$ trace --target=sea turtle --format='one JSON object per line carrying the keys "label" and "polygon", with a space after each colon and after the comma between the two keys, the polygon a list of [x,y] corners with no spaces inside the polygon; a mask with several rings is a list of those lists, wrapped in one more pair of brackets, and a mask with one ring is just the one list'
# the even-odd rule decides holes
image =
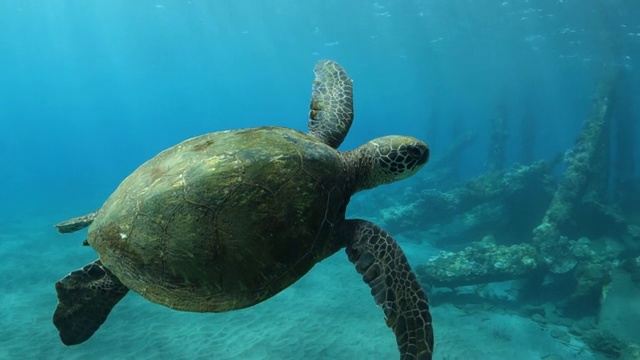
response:
{"label": "sea turtle", "polygon": [[178,310],[198,312],[220,312],[248,307],[268,299],[297,281],[317,263],[343,248],[371,290],[376,303],[383,308],[387,325],[394,330],[402,359],[431,359],[434,343],[427,296],[418,282],[401,248],[387,232],[369,221],[345,218],[346,207],[353,193],[406,178],[416,173],[429,160],[429,148],[424,142],[408,136],[387,136],[373,140],[352,151],[340,152],[336,150],[345,138],[353,120],[352,81],[342,67],[334,61],[322,60],[315,65],[308,133],[280,127],[260,127],[211,133],[189,139],[163,151],[142,165],[126,178],[97,211],[56,225],[60,232],[73,232],[90,225],[85,245],[91,245],[99,253],[99,259],[64,277],[55,285],[59,301],[53,319],[64,345],[84,343],[99,328],[115,305],[131,289],[153,302]]}

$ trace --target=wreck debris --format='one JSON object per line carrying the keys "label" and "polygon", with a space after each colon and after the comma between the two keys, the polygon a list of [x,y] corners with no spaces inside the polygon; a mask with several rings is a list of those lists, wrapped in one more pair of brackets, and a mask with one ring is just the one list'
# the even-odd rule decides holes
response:
{"label": "wreck debris", "polygon": [[[451,287],[531,277],[537,274],[549,272],[556,274],[571,273],[573,294],[567,299],[568,303],[576,303],[599,296],[607,282],[612,263],[621,249],[593,251],[601,245],[593,245],[584,234],[597,238],[608,236],[634,241],[639,228],[629,224],[617,209],[606,204],[602,181],[607,165],[601,152],[609,146],[608,130],[611,120],[611,109],[615,96],[617,73],[612,71],[599,87],[593,107],[573,149],[564,156],[567,164],[562,180],[552,197],[549,205],[535,218],[542,219],[542,223],[530,223],[527,232],[533,228],[533,242],[528,242],[531,238],[520,238],[525,243],[517,243],[501,240],[499,245],[474,244],[457,253],[444,253],[417,268],[424,283],[439,286]],[[478,224],[499,224],[491,220],[493,215],[499,217],[512,212],[514,208],[505,208],[509,203],[509,197],[520,189],[531,189],[531,183],[526,179],[542,183],[551,168],[548,163],[538,162],[528,167],[515,167],[505,172],[491,173],[475,178],[464,185],[446,192],[426,191],[421,195],[422,204],[415,202],[403,216],[410,219],[413,212],[420,212],[420,221],[434,224],[457,217],[465,219],[455,227],[458,232],[479,229]],[[484,228],[475,234],[476,238],[487,234],[496,235],[499,230]],[[438,231],[447,227],[454,227],[450,224],[432,226]],[[533,261],[519,262],[515,260],[520,255]],[[510,266],[496,268],[495,264],[504,264],[506,260]],[[476,216],[484,221],[474,221]],[[512,203],[521,203],[521,198]]]}
{"label": "wreck debris", "polygon": [[524,191],[529,191],[534,187],[538,187],[549,182],[547,179],[552,166],[548,161],[541,160],[527,166],[516,164],[506,171],[481,175],[458,187],[446,192],[442,192],[432,188],[420,191],[416,200],[408,205],[389,208],[382,211],[382,219],[386,228],[395,233],[422,227],[426,223],[437,223],[451,218],[458,214],[464,213],[478,206],[499,198],[508,198],[519,194]]}
{"label": "wreck debris", "polygon": [[509,246],[496,245],[486,238],[485,241],[474,244],[457,253],[445,252],[423,264],[416,267],[418,277],[422,283],[440,287],[456,287],[490,282],[511,280],[529,276],[539,268],[536,249],[530,244],[521,244]]}
{"label": "wreck debris", "polygon": [[604,169],[595,167],[599,160],[599,151],[608,140],[606,136],[611,120],[611,104],[614,100],[617,77],[617,71],[608,74],[598,87],[597,96],[593,104],[590,115],[585,123],[573,149],[567,152],[565,158],[567,166],[563,178],[556,191],[541,224],[534,229],[534,243],[538,248],[544,261],[552,272],[560,273],[566,270],[566,264],[575,261],[575,259],[564,259],[561,254],[569,254],[566,242],[559,241],[566,227],[570,224],[570,219],[588,189],[590,178],[596,173]]}

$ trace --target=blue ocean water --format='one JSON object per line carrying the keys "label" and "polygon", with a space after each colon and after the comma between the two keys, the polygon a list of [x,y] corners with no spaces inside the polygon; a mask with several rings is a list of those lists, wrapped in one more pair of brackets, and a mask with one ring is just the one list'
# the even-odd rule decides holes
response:
{"label": "blue ocean water", "polygon": [[[176,313],[131,294],[117,306],[103,327],[86,343],[73,347],[62,346],[50,318],[57,303],[54,282],[97,257],[92,249],[80,246],[86,234],[58,235],[52,224],[96,210],[127,175],[160,151],[190,137],[227,129],[274,125],[306,131],[314,63],[322,59],[334,59],[344,66],[355,83],[355,122],[341,150],[352,149],[376,137],[391,134],[413,135],[428,142],[435,160],[466,131],[478,136],[457,158],[452,185],[486,173],[493,120],[498,112],[508,119],[504,167],[541,159],[551,161],[572,148],[589,113],[604,72],[615,67],[623,73],[614,113],[625,125],[610,131],[611,164],[626,154],[625,182],[640,184],[640,131],[640,4],[634,0],[456,1],[432,0],[392,1],[315,0],[306,2],[245,0],[226,2],[187,0],[50,2],[8,0],[0,2],[0,157],[4,166],[0,180],[0,324],[0,358],[67,359],[83,358],[108,359],[397,359],[394,337],[360,277],[342,251],[316,266],[305,278],[277,296],[251,309],[221,314]],[[558,340],[551,330],[566,323],[548,321],[544,327],[512,309],[519,301],[471,309],[463,301],[442,296],[432,304],[437,359],[574,358],[603,358],[584,339]],[[429,182],[429,163],[415,178],[356,195],[347,213],[385,224],[385,214],[401,210],[430,188],[441,192],[450,189]],[[424,234],[448,220],[414,222],[411,228],[397,227],[394,233],[415,268],[443,250],[455,252]],[[639,206],[633,200],[622,212],[631,228],[640,225]],[[611,263],[636,257],[637,236],[631,236],[631,245],[614,244],[629,250]],[[564,164],[549,172],[561,181]],[[486,291],[499,294],[507,284],[498,284]],[[640,339],[622,336],[629,349]],[[572,230],[568,238],[591,237]],[[615,147],[619,138],[627,139],[627,147]],[[615,197],[608,204],[618,209]],[[600,237],[616,238],[605,231]],[[592,316],[603,316],[595,307]]]}

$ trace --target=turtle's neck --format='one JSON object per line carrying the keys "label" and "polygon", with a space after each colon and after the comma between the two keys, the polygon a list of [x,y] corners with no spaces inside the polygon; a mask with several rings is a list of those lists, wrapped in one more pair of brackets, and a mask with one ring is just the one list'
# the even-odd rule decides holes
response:
{"label": "turtle's neck", "polygon": [[352,195],[360,191],[367,190],[376,187],[381,184],[372,173],[374,157],[374,149],[366,143],[356,149],[340,153],[341,156],[345,165],[347,177],[347,186],[348,190]]}

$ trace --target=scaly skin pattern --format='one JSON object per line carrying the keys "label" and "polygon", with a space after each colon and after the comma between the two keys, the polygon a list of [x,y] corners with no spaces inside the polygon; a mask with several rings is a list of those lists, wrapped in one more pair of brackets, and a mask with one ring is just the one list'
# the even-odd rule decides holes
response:
{"label": "scaly skin pattern", "polygon": [[402,360],[427,360],[432,358],[434,342],[432,324],[427,297],[410,266],[403,252],[396,242],[388,233],[372,223],[362,220],[346,220],[344,226],[344,239],[351,239],[347,246],[346,251],[350,261],[354,263],[358,272],[363,275],[363,279],[371,288],[371,292],[377,304],[382,307],[386,318],[386,323],[394,331]]}
{"label": "scaly skin pattern", "polygon": [[354,193],[408,178],[429,161],[430,150],[425,143],[415,138],[407,136],[391,135],[372,140],[355,149],[340,154],[343,158],[348,167],[347,175],[350,192]]}
{"label": "scaly skin pattern", "polygon": [[314,69],[315,78],[313,83],[308,125],[309,133],[320,141],[336,149],[343,142],[352,124],[354,116],[353,107],[353,83],[344,69],[334,61],[328,60],[321,60],[316,65]]}
{"label": "scaly skin pattern", "polygon": [[59,233],[71,233],[82,229],[90,225],[94,221],[98,214],[98,211],[94,211],[94,212],[81,216],[66,220],[55,225]]}
{"label": "scaly skin pattern", "polygon": [[[96,260],[80,269],[72,272],[56,283],[56,289],[59,301],[53,317],[53,322],[60,332],[62,342],[66,345],[74,345],[86,341],[99,327],[106,319],[112,308],[130,291],[123,284],[104,267],[100,261]],[[91,301],[84,301],[86,299]]]}

